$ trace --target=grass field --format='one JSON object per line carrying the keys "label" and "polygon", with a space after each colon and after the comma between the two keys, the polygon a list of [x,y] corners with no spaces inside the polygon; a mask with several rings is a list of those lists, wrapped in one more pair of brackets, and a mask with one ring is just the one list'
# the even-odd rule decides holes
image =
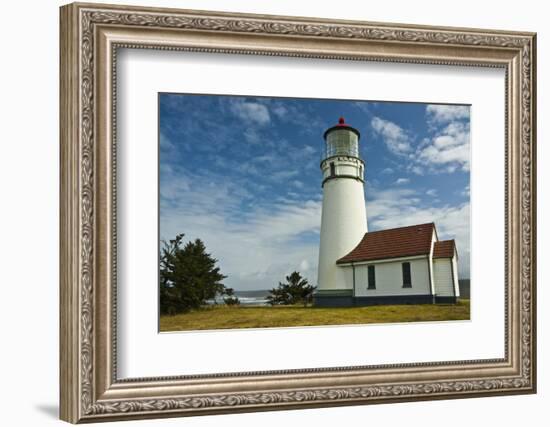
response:
{"label": "grass field", "polygon": [[223,305],[211,306],[187,313],[171,316],[160,316],[160,332],[194,330],[253,328],[303,326],[336,325],[429,321],[462,320],[468,320],[470,316],[470,300],[461,300],[458,304],[418,305],[384,305],[364,307],[332,308],[305,307],[299,306],[254,307],[236,306],[231,307]]}

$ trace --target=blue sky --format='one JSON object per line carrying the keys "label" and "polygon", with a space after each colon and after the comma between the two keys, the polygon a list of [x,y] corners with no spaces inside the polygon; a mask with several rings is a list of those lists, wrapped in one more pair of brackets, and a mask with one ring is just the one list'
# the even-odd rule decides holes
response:
{"label": "blue sky", "polygon": [[226,275],[225,284],[239,290],[272,288],[290,272],[298,270],[316,285],[322,192],[319,164],[324,143],[323,131],[337,123],[340,116],[361,132],[360,154],[366,163],[366,202],[369,231],[434,221],[440,239],[456,238],[459,254],[459,275],[469,278],[470,214],[469,188],[470,178],[470,108],[466,106],[406,103],[203,95],[159,94],[160,180],[160,238],[166,240],[184,232],[187,239],[201,238]]}

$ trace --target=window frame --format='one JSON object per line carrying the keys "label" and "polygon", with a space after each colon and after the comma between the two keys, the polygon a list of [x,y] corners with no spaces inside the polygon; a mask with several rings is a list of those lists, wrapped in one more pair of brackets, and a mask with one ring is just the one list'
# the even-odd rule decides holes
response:
{"label": "window frame", "polygon": [[[401,263],[402,269],[402,287],[405,288],[412,288],[412,280],[411,263],[407,261]],[[408,270],[407,272],[408,278],[408,282],[404,279],[406,279],[406,269],[406,265]]]}
{"label": "window frame", "polygon": [[[367,268],[367,290],[375,290],[376,288],[376,274],[375,265],[368,265]],[[373,280],[372,281],[373,283],[371,284],[371,270],[372,272],[372,276]]]}

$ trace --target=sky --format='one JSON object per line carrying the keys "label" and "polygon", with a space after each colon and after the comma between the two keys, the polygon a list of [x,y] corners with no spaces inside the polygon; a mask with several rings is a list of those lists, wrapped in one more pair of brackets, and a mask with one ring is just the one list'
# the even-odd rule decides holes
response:
{"label": "sky", "polygon": [[346,122],[361,132],[360,155],[365,162],[365,198],[369,231],[435,221],[439,240],[455,238],[459,255],[459,278],[469,278],[470,262],[470,107],[457,105],[264,97],[171,94],[161,93],[159,97],[160,208],[160,240],[168,240],[184,232],[186,241],[201,238],[226,277],[224,284],[237,290],[272,289],[295,269],[316,286],[322,196],[320,162],[324,144],[323,133],[343,116]]}

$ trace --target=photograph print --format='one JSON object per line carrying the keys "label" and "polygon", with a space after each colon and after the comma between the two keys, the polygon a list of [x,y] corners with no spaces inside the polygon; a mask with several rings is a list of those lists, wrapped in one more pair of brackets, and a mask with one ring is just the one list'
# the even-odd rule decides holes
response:
{"label": "photograph print", "polygon": [[160,332],[294,327],[440,321],[470,320],[470,106],[427,103],[159,93],[159,328]]}

